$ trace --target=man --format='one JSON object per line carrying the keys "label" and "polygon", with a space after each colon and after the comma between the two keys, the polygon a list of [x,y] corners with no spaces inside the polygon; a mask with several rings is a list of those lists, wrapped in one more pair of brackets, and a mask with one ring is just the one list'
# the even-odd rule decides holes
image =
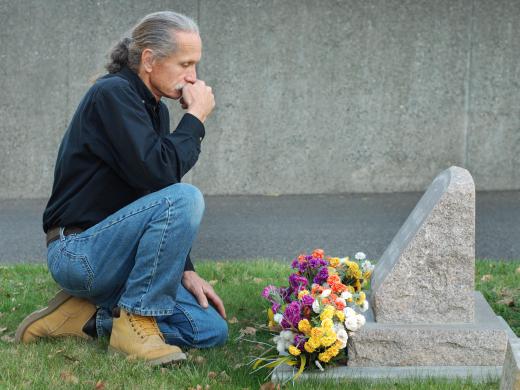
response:
{"label": "man", "polygon": [[[29,315],[17,329],[16,340],[26,343],[45,337],[77,336],[88,339],[110,333],[109,351],[142,359],[153,365],[186,359],[179,346],[204,348],[224,343],[227,337],[224,305],[211,286],[195,272],[189,256],[203,213],[204,203],[200,191],[192,185],[180,183],[182,177],[197,161],[205,131],[203,124],[215,106],[212,90],[197,78],[196,67],[201,57],[201,42],[197,25],[188,17],[172,12],[158,12],[146,16],[135,26],[130,37],[124,39],[113,48],[107,74],[96,81],[83,98],[65,134],[59,149],[52,193],[43,217],[43,227],[47,237],[49,271],[63,290],[43,309]],[[168,109],[162,101],[163,97],[178,100],[186,112],[175,131],[170,134]]]}

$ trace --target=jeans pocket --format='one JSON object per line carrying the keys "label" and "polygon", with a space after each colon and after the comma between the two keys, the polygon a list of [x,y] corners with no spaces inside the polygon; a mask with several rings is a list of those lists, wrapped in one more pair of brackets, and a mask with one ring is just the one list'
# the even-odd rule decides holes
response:
{"label": "jeans pocket", "polygon": [[93,272],[86,256],[72,253],[63,248],[49,263],[49,269],[55,281],[66,291],[74,295],[81,295],[86,292],[90,291],[93,280]]}

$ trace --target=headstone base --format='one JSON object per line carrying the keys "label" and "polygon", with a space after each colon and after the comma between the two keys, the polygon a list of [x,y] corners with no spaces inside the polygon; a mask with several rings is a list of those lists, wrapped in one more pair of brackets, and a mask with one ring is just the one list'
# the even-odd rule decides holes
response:
{"label": "headstone base", "polygon": [[349,347],[349,367],[407,366],[499,366],[503,364],[509,332],[512,332],[505,322],[498,318],[480,292],[475,292],[475,323],[445,324],[383,324],[375,322],[371,316],[367,316],[367,323],[362,329],[351,337]]}
{"label": "headstone base", "polygon": [[[323,372],[317,371],[305,371],[298,379],[298,381],[307,380],[317,381],[351,379],[358,379],[378,381],[391,380],[405,380],[437,378],[448,379],[469,379],[474,383],[494,381],[500,379],[502,372],[502,365],[498,366],[418,366],[396,367],[381,366],[379,367],[349,367],[345,366],[328,368]],[[276,383],[283,383],[288,381],[293,377],[296,372],[294,368],[287,365],[283,365],[276,368],[273,372],[272,381]]]}

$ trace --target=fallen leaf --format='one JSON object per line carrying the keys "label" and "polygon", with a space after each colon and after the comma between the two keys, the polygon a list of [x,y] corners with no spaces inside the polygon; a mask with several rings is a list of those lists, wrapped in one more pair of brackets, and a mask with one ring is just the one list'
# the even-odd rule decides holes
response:
{"label": "fallen leaf", "polygon": [[209,379],[215,379],[217,377],[217,373],[213,371],[208,372],[208,375],[207,375]]}
{"label": "fallen leaf", "polygon": [[253,279],[254,283],[262,283],[265,281],[261,278],[256,277]]}
{"label": "fallen leaf", "polygon": [[213,286],[217,284],[218,282],[218,280],[210,280],[208,283]]}
{"label": "fallen leaf", "polygon": [[7,330],[7,327],[0,327],[0,334]]}
{"label": "fallen leaf", "polygon": [[224,382],[230,381],[231,380],[230,376],[225,372],[227,371],[221,371],[219,374],[219,379]]}
{"label": "fallen leaf", "polygon": [[260,390],[275,390],[276,388],[274,384],[275,383],[269,382],[262,384],[259,389]]}
{"label": "fallen leaf", "polygon": [[510,307],[514,307],[515,306],[514,299],[510,297],[507,297],[497,301],[497,303],[505,305]]}
{"label": "fallen leaf", "polygon": [[204,364],[206,362],[206,358],[205,358],[202,356],[197,356],[193,359],[196,364]]}
{"label": "fallen leaf", "polygon": [[68,371],[64,371],[60,373],[60,378],[66,383],[77,384],[79,383],[79,379],[70,372]]}
{"label": "fallen leaf", "polygon": [[245,327],[247,328],[240,329],[239,333],[242,335],[255,335],[257,330],[253,327]]}
{"label": "fallen leaf", "polygon": [[228,323],[233,324],[239,323],[238,322],[238,320],[235,316],[231,318],[228,322]]}
{"label": "fallen leaf", "polygon": [[4,335],[0,337],[0,341],[1,340],[8,343],[14,343],[15,340],[14,337],[13,337],[9,335]]}
{"label": "fallen leaf", "polygon": [[105,385],[103,381],[99,380],[96,383],[95,388],[94,386],[95,390],[101,390],[105,389]]}
{"label": "fallen leaf", "polygon": [[486,274],[482,276],[481,281],[487,282],[488,281],[492,280],[493,278],[494,277],[490,274]]}

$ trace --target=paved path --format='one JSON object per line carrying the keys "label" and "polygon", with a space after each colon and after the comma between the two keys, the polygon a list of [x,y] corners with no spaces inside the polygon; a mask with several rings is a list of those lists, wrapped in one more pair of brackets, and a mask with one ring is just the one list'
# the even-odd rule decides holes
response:
{"label": "paved path", "polygon": [[[303,195],[270,197],[258,196],[206,196],[206,211],[198,238],[192,252],[194,260],[203,259],[246,259],[263,258],[290,259],[302,251],[309,251],[316,247],[321,247],[331,254],[343,256],[352,255],[357,251],[364,251],[373,259],[379,258],[419,199],[422,193],[396,193],[388,194]],[[486,192],[477,193],[476,258],[510,259],[520,259],[520,191]],[[25,262],[42,262],[46,256],[40,222],[46,199],[33,200],[0,200],[0,263]]]}

